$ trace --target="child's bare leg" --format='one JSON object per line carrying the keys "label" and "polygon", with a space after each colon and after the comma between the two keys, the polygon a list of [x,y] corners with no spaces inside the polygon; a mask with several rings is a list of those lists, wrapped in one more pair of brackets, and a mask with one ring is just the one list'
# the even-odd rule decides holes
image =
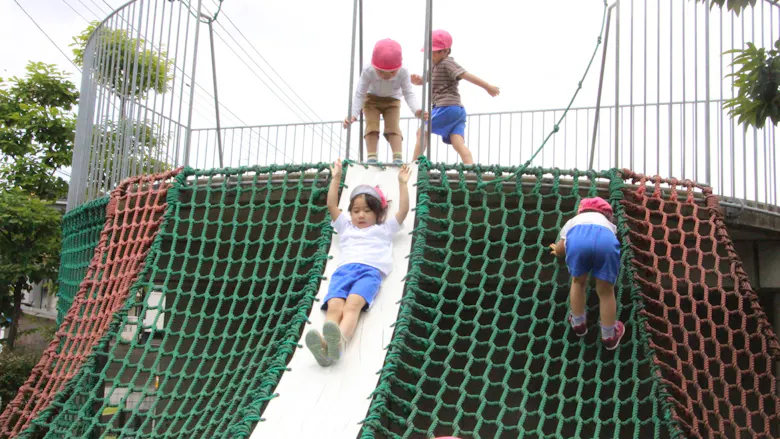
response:
{"label": "child's bare leg", "polygon": [[574,316],[583,316],[586,312],[585,308],[586,302],[586,290],[588,277],[588,273],[577,277],[572,277],[570,292],[570,301],[571,311]]}
{"label": "child's bare leg", "polygon": [[465,140],[462,135],[455,134],[450,135],[450,139],[452,146],[456,151],[459,155],[461,159],[464,164],[473,164],[473,160],[472,155],[470,151],[465,144]]}
{"label": "child's bare leg", "polygon": [[391,149],[393,153],[393,161],[399,160],[403,160],[402,151],[402,136],[395,134],[388,134],[388,142],[390,143]]}
{"label": "child's bare leg", "polygon": [[604,327],[611,327],[615,325],[616,321],[616,302],[614,290],[614,285],[606,281],[600,279],[596,279],[596,290],[599,297],[599,304],[601,324]]}
{"label": "child's bare leg", "polygon": [[356,294],[350,294],[347,299],[343,312],[343,318],[339,326],[343,337],[348,340],[351,338],[356,328],[359,318],[363,308],[366,304],[366,300],[362,297]]}
{"label": "child's bare leg", "polygon": [[417,140],[415,146],[414,154],[412,159],[415,160],[424,153],[425,149],[425,144],[423,140],[423,130],[418,127],[417,134]]}
{"label": "child's bare leg", "polygon": [[365,135],[365,139],[366,143],[367,155],[367,160],[377,160],[378,154],[377,156],[377,152],[379,137],[379,132],[372,132]]}
{"label": "child's bare leg", "polygon": [[333,298],[328,301],[328,308],[326,314],[326,321],[334,321],[337,325],[341,323],[343,316],[346,300],[339,298]]}

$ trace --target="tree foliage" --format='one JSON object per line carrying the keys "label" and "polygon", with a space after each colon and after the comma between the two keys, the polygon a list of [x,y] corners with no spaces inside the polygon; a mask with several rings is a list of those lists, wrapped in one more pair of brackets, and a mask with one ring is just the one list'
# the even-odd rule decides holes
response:
{"label": "tree foliage", "polygon": [[[141,38],[133,38],[128,31],[121,29],[112,29],[107,26],[102,26],[94,35],[94,53],[100,54],[101,64],[94,69],[94,73],[98,81],[125,99],[144,98],[151,90],[160,93],[165,93],[172,78],[173,60],[168,58],[167,52],[160,50],[156,50],[145,40]],[[72,48],[76,64],[82,65],[87,43],[100,22],[94,21],[80,34],[73,38]]]}
{"label": "tree foliage", "polygon": [[[127,119],[121,119],[117,122],[108,119],[94,128],[93,142],[96,146],[91,153],[94,157],[90,157],[90,162],[102,163],[101,172],[91,174],[96,178],[100,179],[99,185],[109,181],[116,181],[118,177],[113,174],[123,168],[128,169],[131,175],[146,172],[159,172],[171,169],[170,159],[162,154],[167,142],[167,138],[160,135],[159,131],[155,125],[146,121],[140,122]],[[124,150],[124,154],[118,154],[119,150]]]}
{"label": "tree foliage", "polygon": [[769,50],[758,48],[753,43],[747,43],[748,48],[744,50],[734,50],[726,53],[734,52],[738,54],[734,59],[732,65],[739,67],[738,71],[729,75],[734,77],[734,85],[737,89],[737,96],[724,102],[724,108],[729,109],[729,115],[738,118],[738,123],[759,128],[763,128],[767,119],[776,125],[780,120],[780,39],[775,44],[775,49]]}
{"label": "tree foliage", "polygon": [[[732,66],[739,67],[738,71],[726,77],[734,77],[734,85],[737,89],[737,94],[734,98],[726,100],[723,105],[724,109],[728,109],[730,117],[736,117],[739,123],[746,129],[752,126],[760,129],[765,126],[767,119],[776,125],[780,122],[780,39],[774,43],[774,49],[757,48],[753,43],[747,43],[747,48],[728,51],[725,54],[736,54]],[[738,15],[744,10],[757,4],[757,0],[711,0],[711,7],[724,7]],[[780,0],[774,0],[769,3],[778,4]],[[705,3],[709,0],[696,0]]]}
{"label": "tree foliage", "polygon": [[22,291],[29,288],[31,283],[38,283],[46,279],[56,278],[59,264],[59,256],[61,240],[61,214],[41,200],[31,196],[18,187],[0,191],[0,322],[6,322],[8,317],[12,318],[6,342],[12,350],[17,333],[21,311]]}
{"label": "tree foliage", "polygon": [[40,198],[50,200],[59,198],[67,194],[67,183],[55,174],[56,170],[71,163],[75,125],[75,116],[72,111],[78,100],[78,93],[75,86],[68,78],[68,73],[58,70],[55,66],[31,61],[27,67],[27,73],[24,78],[13,77],[8,80],[0,79],[0,187],[19,187]]}
{"label": "tree foliage", "polygon": [[18,392],[18,390],[25,382],[38,362],[41,356],[41,352],[27,352],[4,350],[0,355],[0,389],[0,399],[2,402],[0,405],[0,414],[7,404],[11,402]]}

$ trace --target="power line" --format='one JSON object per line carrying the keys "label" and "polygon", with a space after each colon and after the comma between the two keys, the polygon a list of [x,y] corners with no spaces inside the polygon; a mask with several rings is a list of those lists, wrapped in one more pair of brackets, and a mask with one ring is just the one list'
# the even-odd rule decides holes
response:
{"label": "power line", "polygon": [[[270,87],[268,85],[258,73],[236,52],[222,37],[219,33],[215,31],[214,33],[238,58],[275,96],[289,109],[298,117],[305,122],[310,122],[312,121],[307,121],[302,117],[283,99]],[[323,129],[323,133],[316,133],[325,141],[324,135],[323,137],[324,131]],[[338,148],[337,152],[341,153],[341,149]]]}
{"label": "power line", "polygon": [[269,67],[272,72],[277,75],[283,84],[289,88],[293,95],[297,97],[310,112],[318,119],[322,122],[322,118],[307,104],[305,100],[298,95],[295,91],[284,79],[260,53],[258,49],[254,45],[235,24],[228,16],[225,11],[221,13],[228,21],[249,44],[251,48],[255,51],[262,61],[266,63]]}
{"label": "power line", "polygon": [[96,14],[81,0],[76,0],[80,3],[91,13],[96,16],[98,15]]}
{"label": "power line", "polygon": [[100,5],[95,2],[94,0],[90,0],[91,3],[102,13],[106,15],[108,15],[112,10],[113,9],[109,8],[109,12],[105,12]]}
{"label": "power line", "polygon": [[81,70],[60,48],[38,24],[32,17],[17,0],[13,0],[17,5],[24,13],[35,25],[46,37],[57,49],[81,74]]}
{"label": "power line", "polygon": [[88,24],[89,24],[89,21],[82,15],[66,0],[61,0],[72,10]]}

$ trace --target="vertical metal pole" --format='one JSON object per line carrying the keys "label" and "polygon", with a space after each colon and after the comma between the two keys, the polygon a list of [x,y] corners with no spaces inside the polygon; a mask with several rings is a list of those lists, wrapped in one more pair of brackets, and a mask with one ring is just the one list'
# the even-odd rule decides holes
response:
{"label": "vertical metal pole", "polygon": [[[363,29],[363,0],[359,0],[359,68],[362,73],[364,62],[363,56],[364,52],[363,42],[364,44]],[[360,162],[364,162],[364,149],[362,145],[363,141],[364,135],[364,116],[361,111],[359,119],[359,143],[361,146],[357,149],[359,149],[359,158]]]}
{"label": "vertical metal pole", "polygon": [[619,149],[620,145],[619,141],[620,135],[619,99],[620,75],[619,65],[620,55],[620,0],[616,0],[616,22],[615,43],[616,49],[615,76],[615,139],[614,162],[614,167],[619,167]]}
{"label": "vertical metal pole", "polygon": [[[356,34],[359,0],[354,0],[353,5],[352,36],[351,44],[350,73],[349,92],[347,117],[351,117],[352,111],[354,80],[355,73],[354,68],[356,44]],[[347,128],[346,151],[346,159],[349,159],[350,155],[351,135],[351,127]]]}
{"label": "vertical metal pole", "polygon": [[588,169],[593,169],[595,154],[600,112],[602,92],[603,82],[605,70],[605,65],[607,54],[612,9],[616,6],[613,4],[608,9],[602,57],[599,85],[597,95],[597,102],[595,112],[594,126],[593,130],[591,151]]}
{"label": "vertical metal pole", "polygon": [[214,38],[213,27],[211,19],[208,17],[204,17],[208,20],[211,54],[212,70],[213,76],[214,98],[215,112],[216,120],[217,142],[219,157],[219,162],[220,168],[224,168],[223,157],[224,152],[223,148],[221,128],[219,106],[218,90],[215,55]]}
{"label": "vertical metal pole", "polygon": [[[93,34],[87,43],[84,52],[82,68],[81,92],[81,104],[78,109],[78,114],[72,159],[71,178],[68,195],[66,211],[70,211],[84,202],[88,183],[87,176],[89,171],[89,157],[92,146],[91,140],[93,131],[97,92],[97,84],[91,74],[95,68],[95,40],[99,37]],[[102,32],[102,27],[97,27],[95,32]]]}
{"label": "vertical metal pole", "polygon": [[630,76],[629,97],[630,106],[629,115],[630,119],[629,136],[629,153],[630,157],[629,162],[630,169],[635,170],[634,155],[635,151],[634,130],[634,55],[634,6],[635,0],[631,0],[630,6],[631,4],[630,15],[631,19],[629,29],[630,27]]}
{"label": "vertical metal pole", "polygon": [[711,157],[710,120],[711,116],[710,101],[710,29],[710,11],[709,0],[706,2],[705,13],[705,61],[704,65],[705,69],[705,152],[705,183],[711,186]]}
{"label": "vertical metal pole", "polygon": [[[186,130],[186,138],[184,150],[184,166],[189,166],[190,154],[192,135],[192,119],[194,103],[197,64],[200,23],[197,19],[194,43],[194,50],[192,71],[190,81],[191,79],[190,95],[188,113],[188,118]],[[202,0],[198,0],[198,8],[196,16],[200,17],[202,9]]]}
{"label": "vertical metal pole", "polygon": [[[426,0],[426,26],[424,67],[423,106],[429,115],[429,119],[432,118],[432,30],[432,8],[433,4],[432,0]],[[432,137],[430,128],[424,131],[424,145],[426,145],[426,155],[429,160],[431,159],[431,139]],[[423,117],[422,125],[425,126],[426,122]]]}
{"label": "vertical metal pole", "polygon": [[[669,81],[670,86],[669,95],[669,105],[668,124],[669,134],[668,138],[669,158],[669,170],[667,174],[669,178],[674,177],[673,166],[673,107],[672,103],[674,102],[673,93],[674,76],[673,65],[673,52],[674,48],[673,41],[673,16],[672,12],[674,7],[674,1],[670,0],[670,13],[669,17],[670,21],[670,38],[669,53],[670,57],[669,64],[670,68]],[[659,60],[659,66],[660,64],[660,58]]]}

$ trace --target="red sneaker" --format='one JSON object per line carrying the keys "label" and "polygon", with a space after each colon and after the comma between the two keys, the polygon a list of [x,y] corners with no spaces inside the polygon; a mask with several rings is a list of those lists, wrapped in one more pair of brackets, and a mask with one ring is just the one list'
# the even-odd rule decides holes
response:
{"label": "red sneaker", "polygon": [[602,338],[602,342],[604,343],[606,349],[611,351],[617,348],[621,340],[625,334],[625,328],[623,323],[617,320],[614,327],[615,329],[615,336],[608,338]]}
{"label": "red sneaker", "polygon": [[575,326],[572,321],[572,316],[570,312],[568,316],[568,321],[577,337],[581,337],[585,336],[588,332],[587,323],[583,323]]}

